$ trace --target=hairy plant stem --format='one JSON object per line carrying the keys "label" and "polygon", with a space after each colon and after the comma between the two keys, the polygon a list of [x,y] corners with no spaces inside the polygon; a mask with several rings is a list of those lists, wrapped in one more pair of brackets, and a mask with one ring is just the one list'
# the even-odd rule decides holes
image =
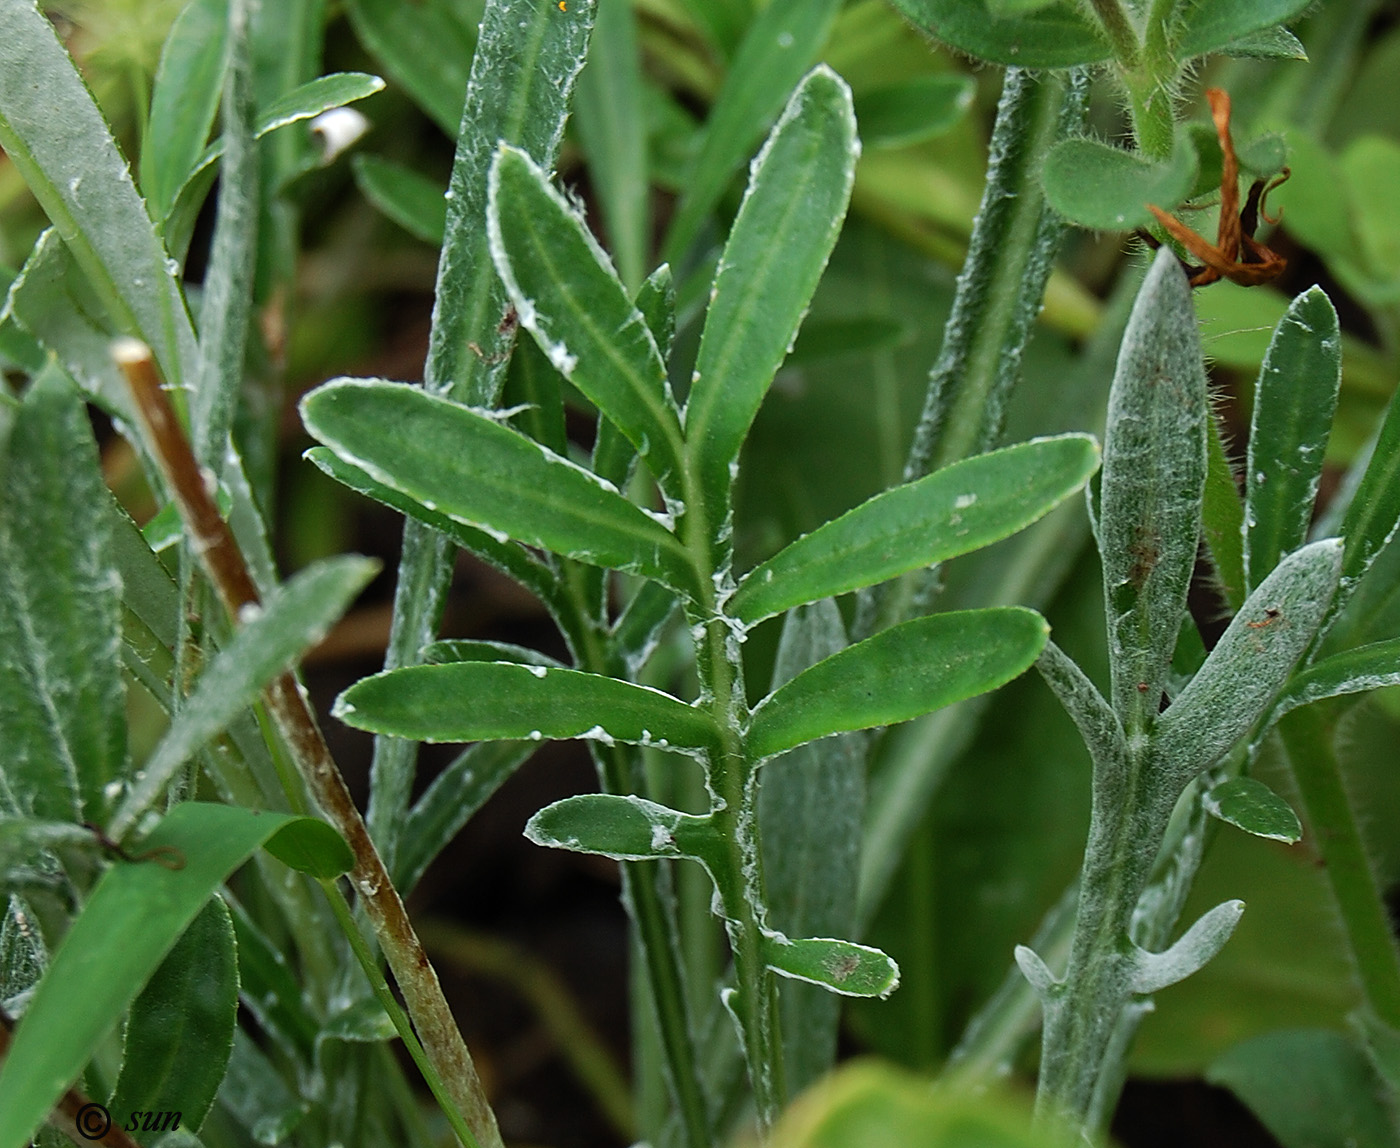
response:
{"label": "hairy plant stem", "polygon": [[1140,150],[1151,159],[1165,159],[1171,156],[1175,137],[1174,88],[1181,69],[1171,41],[1171,25],[1180,0],[1152,0],[1145,23],[1143,39],[1139,45],[1134,35],[1133,51],[1125,54],[1114,40],[1119,77],[1125,88],[1135,137]]}
{"label": "hairy plant stem", "polygon": [[[503,1145],[491,1109],[433,968],[418,939],[398,893],[321,734],[301,685],[290,671],[274,681],[263,693],[267,709],[291,752],[308,791],[349,844],[356,860],[349,876],[391,968],[432,1068],[442,1083],[449,1108],[471,1128],[475,1143],[490,1148]],[[121,341],[115,355],[129,383],[148,443],[173,493],[192,545],[231,618],[261,599],[237,543],[210,496],[191,448],[157,377],[150,349],[134,340]],[[336,913],[352,945],[364,943],[352,919]]]}
{"label": "hairy plant stem", "polygon": [[1400,956],[1384,903],[1343,783],[1334,744],[1336,716],[1324,702],[1292,710],[1279,721],[1279,730],[1297,784],[1306,823],[1338,907],[1349,948],[1366,1004],[1377,1019],[1392,1029],[1400,1030]]}

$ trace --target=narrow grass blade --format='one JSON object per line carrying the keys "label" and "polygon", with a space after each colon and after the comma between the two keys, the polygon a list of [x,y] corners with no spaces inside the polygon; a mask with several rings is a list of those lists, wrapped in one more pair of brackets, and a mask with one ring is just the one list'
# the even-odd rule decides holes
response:
{"label": "narrow grass blade", "polygon": [[760,703],[753,713],[746,743],[753,758],[764,758],[829,734],[902,722],[1005,684],[1033,664],[1047,640],[1048,626],[1036,612],[1014,607],[939,614],[917,619],[884,631],[812,666]]}
{"label": "narrow grass blade", "polygon": [[365,678],[342,693],[335,703],[334,715],[353,727],[428,742],[462,742],[501,739],[531,740],[577,738],[625,742],[681,750],[713,749],[719,736],[708,715],[663,692],[595,674],[510,663],[464,662],[406,667]]}
{"label": "narrow grass blade", "polygon": [[239,982],[235,935],[228,908],[216,893],[176,942],[132,1005],[124,1033],[122,1067],[113,1099],[108,1106],[114,1123],[124,1127],[135,1111],[181,1112],[181,1123],[199,1129],[212,1105],[227,1068],[238,1010]]}
{"label": "narrow grass blade", "polygon": [[587,397],[629,438],[665,492],[679,495],[683,448],[679,416],[666,379],[666,368],[647,323],[583,221],[523,152],[508,148],[501,151],[491,169],[488,214],[492,256],[524,326],[532,334],[555,368]]}
{"label": "narrow grass blade", "polygon": [[642,284],[648,260],[651,225],[646,127],[636,16],[630,3],[602,0],[598,9],[587,65],[579,77],[574,122],[588,165],[591,181],[598,195],[610,247],[621,279],[631,293]]}
{"label": "narrow grass blade", "polygon": [[447,205],[442,187],[434,181],[400,164],[373,155],[361,154],[352,159],[352,169],[357,186],[369,201],[394,222],[419,239],[439,248],[443,242],[446,227]]}
{"label": "narrow grass blade", "polygon": [[178,14],[167,36],[152,88],[151,105],[140,161],[140,185],[154,220],[163,221],[173,206],[178,193],[205,149],[218,107],[227,60],[227,21],[225,0],[193,0]]}
{"label": "narrow grass blade", "polygon": [[847,941],[827,938],[811,938],[795,940],[779,937],[766,937],[764,947],[764,954],[769,968],[780,975],[820,986],[833,993],[846,996],[886,998],[899,986],[899,970],[897,964],[881,950]]}
{"label": "narrow grass blade", "polygon": [[687,457],[698,472],[703,496],[717,518],[729,504],[732,465],[772,380],[793,341],[839,231],[847,207],[859,148],[849,88],[834,72],[822,65],[808,75],[794,93],[753,165],[749,185],[716,274],[685,415]]}
{"label": "narrow grass blade", "polygon": [[193,379],[199,353],[176,274],[179,268],[169,261],[109,129],[48,19],[32,4],[12,0],[0,6],[0,145],[22,176],[93,285],[101,301],[124,332],[138,335],[152,347],[165,379]]}
{"label": "narrow grass blade", "polygon": [[14,1033],[10,1051],[0,1070],[0,1148],[23,1148],[217,888],[257,849],[278,835],[303,831],[314,819],[220,805],[185,803],[174,807],[140,844],[142,850],[164,849],[163,857],[184,861],[175,869],[153,860],[115,863],[101,878],[55,954]]}
{"label": "narrow grass blade", "polygon": [[632,795],[586,794],[556,802],[532,816],[525,828],[525,836],[537,845],[605,856],[618,860],[642,861],[665,857],[688,857],[702,861],[716,857],[722,846],[708,816],[687,814]]}
{"label": "narrow grass blade", "polygon": [[1333,596],[1342,562],[1342,542],[1327,540],[1308,545],[1285,558],[1249,597],[1194,678],[1157,721],[1153,736],[1153,766],[1180,786],[1221,758],[1266,710],[1313,639]]}
{"label": "narrow grass blade", "polygon": [[1315,286],[1295,299],[1276,328],[1256,386],[1246,473],[1246,529],[1243,541],[1247,591],[1254,589],[1283,556],[1300,546],[1307,536],[1341,379],[1341,341],[1336,312],[1322,289]]}
{"label": "narrow grass blade", "polygon": [[728,606],[729,613],[750,624],[797,605],[857,589],[975,550],[1007,537],[1037,520],[1084,483],[1100,463],[1097,444],[1087,435],[1071,435],[1037,440],[959,462],[916,481],[891,489],[796,541],[746,576]]}
{"label": "narrow grass blade", "polygon": [[1197,327],[1186,278],[1175,256],[1166,250],[1157,257],[1140,290],[1123,341],[1107,414],[1099,523],[1112,680],[1111,703],[1130,738],[1150,724],[1155,715],[1186,603],[1186,596],[1197,553],[1206,465],[1207,387]]}
{"label": "narrow grass blade", "polygon": [[687,591],[695,586],[686,555],[673,533],[588,472],[487,415],[410,386],[375,380],[342,379],[328,383],[303,399],[301,408],[306,429],[351,464],[437,513],[505,541],[509,538],[596,565],[637,572]]}
{"label": "narrow grass blade", "polygon": [[680,267],[733,176],[789,94],[818,57],[841,6],[839,0],[772,0],[749,26],[731,64],[715,104],[709,114],[683,186],[682,197],[665,242],[665,259]]}
{"label": "narrow grass blade", "polygon": [[126,756],[125,696],[120,674],[120,579],[111,561],[109,501],[85,408],[75,391],[57,369],[50,366],[32,383],[14,421],[7,449],[0,458],[0,628],[0,742],[4,747],[4,768],[0,772],[0,810],[13,815],[63,821],[104,820],[113,800],[107,787],[121,776]]}
{"label": "narrow grass blade", "polygon": [[139,780],[131,786],[108,828],[112,836],[120,839],[159,798],[179,767],[246,709],[268,683],[324,635],[378,570],[378,563],[369,559],[345,557],[319,563],[301,572],[269,597],[260,609],[249,611],[231,641],[213,658],[144,767]]}

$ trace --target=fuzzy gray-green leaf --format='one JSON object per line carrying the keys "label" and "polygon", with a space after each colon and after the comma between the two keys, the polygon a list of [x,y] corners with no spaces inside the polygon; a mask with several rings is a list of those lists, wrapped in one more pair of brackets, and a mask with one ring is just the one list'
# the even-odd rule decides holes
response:
{"label": "fuzzy gray-green leaf", "polygon": [[709,817],[684,813],[633,795],[585,794],[558,801],[533,815],[525,827],[525,836],[537,845],[605,856],[615,859],[637,861],[668,857],[689,857],[700,860],[715,857],[721,846]]}
{"label": "fuzzy gray-green leaf", "polygon": [[120,776],[126,753],[124,694],[120,669],[120,580],[109,553],[112,528],[96,447],[83,403],[57,367],[49,367],[33,382],[15,419],[6,454],[0,458],[0,666],[0,738],[5,762],[0,774],[0,810],[15,815],[63,821],[104,821],[112,801],[106,787]]}
{"label": "fuzzy gray-green leaf", "polygon": [[1043,618],[1033,611],[1012,607],[937,614],[897,625],[826,659],[802,673],[765,699],[754,711],[748,733],[748,749],[754,758],[766,757],[830,734],[901,722],[1003,685],[1032,665],[1045,643],[1048,630]]}
{"label": "fuzzy gray-green leaf", "polygon": [[753,165],[749,185],[716,273],[685,415],[686,451],[699,476],[704,498],[717,518],[727,508],[732,465],[772,380],[793,341],[839,231],[847,207],[859,150],[849,88],[834,72],[822,65],[808,75],[794,93]]}
{"label": "fuzzy gray-green leaf", "polygon": [[1153,734],[1154,767],[1163,770],[1182,785],[1223,756],[1266,710],[1315,635],[1337,585],[1342,559],[1342,543],[1334,539],[1311,544],[1286,557],[1249,597],[1194,678],[1159,719]]}
{"label": "fuzzy gray-green leaf", "polygon": [[467,742],[494,739],[552,739],[581,738],[642,744],[685,751],[712,748],[719,737],[710,716],[661,691],[595,674],[512,663],[461,662],[398,668],[362,680],[339,695],[333,714],[354,727],[421,741]]}
{"label": "fuzzy gray-green leaf", "polygon": [[1095,440],[1085,435],[1070,435],[1029,442],[962,461],[881,494],[801,538],[746,576],[727,608],[732,615],[752,624],[791,607],[857,589],[987,546],[1029,525],[1082,485],[1098,466],[1099,454]]}
{"label": "fuzzy gray-green leaf", "polygon": [[1198,971],[1218,953],[1229,939],[1244,910],[1244,902],[1236,900],[1220,904],[1199,918],[1182,937],[1164,952],[1154,953],[1138,949],[1132,975],[1132,992],[1149,995],[1178,982]]}
{"label": "fuzzy gray-green leaf", "polygon": [[1300,546],[1307,536],[1341,378],[1341,342],[1336,312],[1322,289],[1314,287],[1296,298],[1275,330],[1256,388],[1246,471],[1246,528],[1244,538],[1246,589],[1252,591],[1283,556]]}
{"label": "fuzzy gray-green leaf", "polygon": [[1104,444],[1099,525],[1112,682],[1111,702],[1129,737],[1152,722],[1179,629],[1198,546],[1206,459],[1207,388],[1197,324],[1185,275],[1173,254],[1165,248],[1156,258],[1140,290],[1123,339],[1110,398]]}

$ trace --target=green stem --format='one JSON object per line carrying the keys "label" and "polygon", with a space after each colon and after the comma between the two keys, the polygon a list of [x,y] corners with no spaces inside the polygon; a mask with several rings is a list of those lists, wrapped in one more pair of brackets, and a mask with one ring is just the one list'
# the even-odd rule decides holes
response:
{"label": "green stem", "polygon": [[1335,719],[1323,706],[1316,705],[1292,710],[1278,725],[1290,761],[1311,836],[1339,909],[1347,941],[1367,1004],[1375,1016],[1390,1028],[1400,1028],[1400,958],[1386,909],[1344,786],[1334,745]]}
{"label": "green stem", "polygon": [[1126,90],[1135,137],[1140,150],[1151,159],[1166,159],[1171,155],[1175,137],[1174,101],[1173,93],[1180,66],[1169,34],[1179,0],[1153,0],[1146,20],[1141,51],[1128,56],[1119,51],[1119,76]]}
{"label": "green stem", "polygon": [[1142,46],[1129,14],[1118,0],[1091,0],[1091,6],[1111,44],[1120,63],[1125,69],[1137,66]]}
{"label": "green stem", "polygon": [[479,1144],[420,1042],[406,1013],[397,1001],[382,972],[377,958],[360,931],[338,884],[333,880],[320,880],[321,884],[335,916],[372,988],[437,1102],[454,1133],[465,1148],[480,1148]]}

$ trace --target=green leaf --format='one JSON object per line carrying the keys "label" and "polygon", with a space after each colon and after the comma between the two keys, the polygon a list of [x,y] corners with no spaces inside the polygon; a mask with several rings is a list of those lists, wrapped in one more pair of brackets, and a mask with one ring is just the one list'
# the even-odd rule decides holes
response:
{"label": "green leaf", "polygon": [[1187,279],[1173,253],[1164,249],[1156,258],[1140,290],[1121,347],[1107,414],[1099,527],[1112,679],[1110,700],[1130,739],[1154,719],[1186,603],[1186,596],[1197,554],[1206,463],[1207,386]]}
{"label": "green leaf", "polygon": [[1237,58],[1281,59],[1305,62],[1308,58],[1304,45],[1293,34],[1283,27],[1272,27],[1240,38],[1225,45],[1218,50],[1223,54]]}
{"label": "green leaf", "polygon": [[1205,797],[1205,808],[1209,814],[1252,835],[1293,844],[1302,838],[1302,827],[1296,814],[1288,803],[1263,782],[1251,777],[1234,777],[1212,786]]}
{"label": "green leaf", "polygon": [[536,845],[635,861],[669,857],[688,857],[703,861],[715,857],[722,846],[708,816],[690,815],[632,795],[584,794],[553,803],[530,818],[523,833]]}
{"label": "green leaf", "polygon": [[579,77],[573,119],[588,166],[591,183],[597,195],[619,275],[630,291],[635,291],[644,279],[651,233],[646,118],[644,109],[637,20],[631,4],[603,2],[599,5],[587,63]]}
{"label": "green leaf", "polygon": [[509,538],[601,566],[641,573],[684,591],[695,585],[684,548],[663,524],[624,499],[615,488],[487,415],[414,387],[377,380],[338,379],[324,385],[302,399],[301,410],[306,429],[345,460],[380,483],[461,524],[491,535],[503,544]]}
{"label": "green leaf", "polygon": [[1171,211],[1190,194],[1196,182],[1198,161],[1189,133],[1180,132],[1170,160],[1154,162],[1139,154],[1089,138],[1066,139],[1055,146],[1045,160],[1043,178],[1046,198],[1052,207],[1072,223],[1095,230],[1124,231],[1145,227],[1154,220],[1146,205],[1153,204]]}
{"label": "green leaf", "polygon": [[945,133],[961,120],[970,108],[975,97],[976,83],[970,76],[928,74],[864,91],[854,99],[854,107],[861,140],[865,147],[902,147],[925,141]]}
{"label": "green leaf", "polygon": [[1383,1102],[1375,1074],[1364,1053],[1345,1034],[1322,1030],[1292,1030],[1269,1033],[1234,1047],[1209,1066],[1206,1076],[1211,1083],[1229,1088],[1248,1105],[1284,1148],[1381,1148],[1396,1144],[1391,1117]]}
{"label": "green leaf", "polygon": [[683,443],[679,416],[666,377],[666,368],[647,323],[583,221],[525,154],[502,148],[491,170],[487,218],[493,259],[524,327],[531,333],[556,369],[590,399],[636,448],[664,491],[675,498],[680,494]]}
{"label": "green leaf", "polygon": [[309,1061],[314,1049],[319,1026],[287,957],[274,945],[237,901],[229,898],[237,951],[239,989],[244,1007],[250,1011],[261,1028],[283,1049],[296,1052],[305,1061]]}
{"label": "green leaf", "polygon": [[1365,471],[1347,509],[1340,533],[1346,543],[1337,607],[1341,607],[1400,527],[1400,399],[1392,398]]}
{"label": "green leaf", "polygon": [[1373,277],[1382,282],[1395,282],[1400,264],[1400,212],[1389,193],[1400,176],[1400,145],[1388,138],[1376,135],[1366,135],[1350,143],[1341,157],[1341,165],[1346,177],[1355,229],[1362,255]]}
{"label": "green leaf", "polygon": [[880,950],[848,941],[824,938],[790,939],[768,934],[764,939],[764,957],[770,969],[783,976],[822,986],[832,992],[846,996],[887,998],[899,985],[899,967],[893,960]]}
{"label": "green leaf", "polygon": [[554,577],[547,567],[514,542],[502,542],[478,529],[467,526],[425,506],[410,496],[380,481],[341,458],[328,448],[319,447],[307,450],[305,457],[325,473],[355,491],[393,508],[444,535],[454,543],[511,577],[547,602],[553,592]]}
{"label": "green leaf", "polygon": [[49,20],[32,4],[12,2],[0,6],[0,146],[25,180],[122,332],[138,335],[151,346],[164,378],[181,381],[195,377],[199,354],[177,276],[178,267],[169,261],[108,127]]}
{"label": "green leaf", "polygon": [[938,614],[897,625],[816,664],[764,699],[753,713],[748,733],[748,750],[754,758],[767,757],[830,734],[904,721],[1001,686],[1031,666],[1045,644],[1048,628],[1038,613],[1015,607]]}
{"label": "green leaf", "polygon": [[562,669],[570,668],[563,663],[538,651],[508,643],[494,641],[450,639],[433,642],[422,651],[424,663],[445,664],[470,661],[481,662],[502,662]]}
{"label": "green leaf", "polygon": [[[759,818],[768,924],[788,936],[846,936],[856,932],[855,905],[865,791],[865,754],[858,735],[842,735],[792,749],[764,765],[758,796]],[[794,1095],[827,1072],[835,1062],[840,1008],[833,994],[797,983],[779,984],[785,1078]],[[849,645],[840,612],[833,600],[828,599],[789,612],[785,619],[772,678],[775,690],[801,672]]]}
{"label": "green leaf", "polygon": [[260,138],[280,128],[315,117],[327,111],[365,98],[382,90],[386,86],[380,77],[362,72],[340,72],[321,76],[302,84],[258,110],[253,130],[255,138]]}
{"label": "green leaf", "polygon": [[172,849],[185,863],[176,870],[152,861],[116,863],[102,876],[54,956],[14,1034],[10,1052],[0,1070],[0,1148],[23,1148],[220,884],[269,838],[304,819],[290,815],[199,803],[176,805],[139,845],[140,850]]}
{"label": "green leaf", "polygon": [[1266,710],[1315,635],[1335,590],[1342,557],[1342,542],[1332,539],[1311,544],[1286,557],[1248,598],[1195,677],[1158,719],[1153,734],[1153,767],[1170,774],[1182,785],[1220,759]]}
{"label": "green leaf", "polygon": [[105,821],[113,799],[108,787],[120,777],[126,757],[125,697],[120,672],[120,581],[111,559],[109,502],[86,409],[74,389],[55,367],[49,367],[33,382],[14,421],[7,452],[0,456],[0,665],[0,742],[5,748],[0,810],[13,815],[60,821]]}
{"label": "green leaf", "polygon": [[1228,49],[1241,40],[1293,19],[1307,7],[1311,0],[1199,0],[1179,13],[1180,23],[1176,30],[1176,56],[1185,60],[1209,53]]}
{"label": "green leaf", "polygon": [[1246,470],[1246,523],[1244,555],[1247,590],[1252,590],[1284,555],[1299,547],[1307,537],[1341,378],[1341,340],[1336,312],[1323,290],[1315,286],[1295,299],[1275,331],[1256,388]]}
{"label": "green leaf", "polygon": [[650,745],[682,751],[713,748],[719,735],[707,714],[659,690],[593,674],[509,663],[462,662],[404,667],[365,678],[342,693],[335,703],[334,716],[357,728],[423,741],[466,742],[493,739],[527,739],[588,738]]}
{"label": "green leaf", "polygon": [[355,557],[342,557],[313,564],[276,590],[261,607],[245,610],[234,636],[205,668],[194,689],[175,716],[169,729],[145,764],[139,779],[130,787],[107,829],[119,840],[144,811],[156,803],[179,768],[246,709],[262,689],[324,635],[378,570],[377,561]]}
{"label": "green leaf", "polygon": [[217,112],[227,60],[227,4],[221,0],[191,0],[175,19],[166,38],[152,90],[150,111],[140,161],[140,184],[153,218],[163,222],[204,150]]}
{"label": "green leaf", "polygon": [[831,251],[847,207],[859,148],[848,87],[823,65],[809,73],[793,95],[753,165],[749,185],[716,273],[685,415],[686,451],[714,520],[711,530],[729,529],[723,520],[732,481],[731,470],[753,419],[794,338]]}
{"label": "green leaf", "polygon": [[353,157],[351,163],[356,185],[364,196],[387,217],[416,237],[434,246],[441,246],[446,228],[447,206],[443,188],[433,180],[405,166],[373,155],[360,154]]}
{"label": "green leaf", "polygon": [[750,624],[794,606],[857,589],[975,550],[1006,537],[1032,523],[1081,486],[1098,466],[1099,452],[1093,438],[1083,435],[1068,435],[1029,442],[955,463],[919,480],[891,489],[796,541],[746,576],[728,605],[728,613]]}
{"label": "green leaf", "polygon": [[1327,698],[1357,693],[1400,684],[1400,637],[1368,644],[1333,655],[1311,665],[1292,677],[1277,703],[1276,714],[1280,716],[1291,709]]}
{"label": "green leaf", "polygon": [[320,1034],[321,1039],[330,1039],[361,1043],[374,1043],[395,1039],[398,1034],[393,1022],[378,999],[373,996],[367,996],[351,1003],[329,1018]]}
{"label": "green leaf", "polygon": [[394,876],[396,884],[406,897],[431,862],[493,794],[538,747],[534,742],[500,741],[478,743],[467,748],[437,776],[409,811],[404,823]]}
{"label": "green leaf", "polygon": [[893,0],[894,5],[914,24],[959,51],[976,58],[1008,66],[1031,68],[1066,68],[1111,59],[1113,52],[1093,18],[1077,4],[1064,0],[1018,15],[994,16],[980,0]]}
{"label": "green leaf", "polygon": [[182,1125],[198,1130],[212,1105],[227,1067],[236,1021],[239,991],[238,962],[230,912],[216,893],[176,942],[132,1005],[125,1030],[121,1073],[109,1108],[115,1124],[124,1126],[135,1111],[180,1111]]}
{"label": "green leaf", "polygon": [[459,17],[452,4],[434,0],[406,6],[397,0],[347,0],[345,10],[356,36],[395,83],[401,86],[449,138],[455,138],[462,120],[463,105],[476,41],[475,28]]}
{"label": "green leaf", "polygon": [[355,866],[355,856],[349,844],[339,832],[329,824],[316,818],[305,818],[274,835],[265,845],[267,852],[294,870],[308,874],[318,880],[329,880],[348,872]]}
{"label": "green leaf", "polygon": [[772,0],[750,23],[729,68],[719,94],[706,119],[682,186],[682,196],[665,241],[665,260],[681,267],[704,224],[752,147],[821,52],[841,5],[839,0]]}

